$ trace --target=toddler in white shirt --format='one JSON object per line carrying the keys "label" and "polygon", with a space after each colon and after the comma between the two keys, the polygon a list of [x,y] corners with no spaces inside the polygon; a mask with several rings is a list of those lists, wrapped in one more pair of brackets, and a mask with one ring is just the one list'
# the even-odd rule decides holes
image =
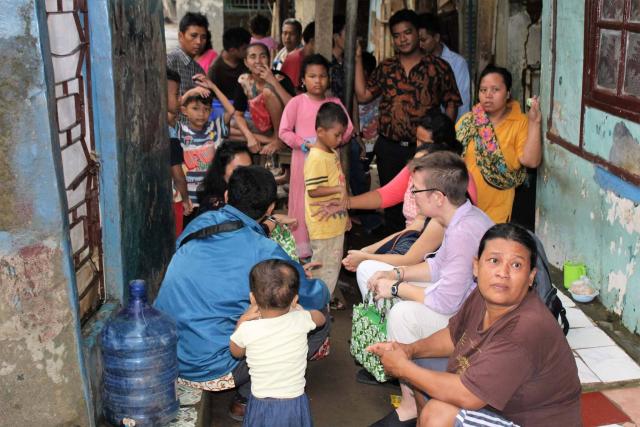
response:
{"label": "toddler in white shirt", "polygon": [[251,393],[244,416],[243,425],[254,427],[269,427],[274,425],[273,414],[277,414],[277,425],[283,427],[312,427],[312,421],[308,399],[305,393],[305,375],[308,349],[307,334],[317,327],[324,325],[326,318],[319,310],[304,310],[298,303],[299,277],[297,270],[289,263],[282,260],[273,259],[260,262],[254,266],[250,273],[250,306],[237,322],[236,331],[230,336],[230,350],[232,355],[237,358],[245,357],[251,378]]}

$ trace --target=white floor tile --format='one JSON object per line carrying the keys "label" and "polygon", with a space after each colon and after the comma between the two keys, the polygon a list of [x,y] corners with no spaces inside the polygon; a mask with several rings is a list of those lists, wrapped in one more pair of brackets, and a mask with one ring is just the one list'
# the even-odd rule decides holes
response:
{"label": "white floor tile", "polygon": [[588,367],[580,358],[576,357],[575,359],[578,370],[578,373],[581,384],[599,383],[601,381]]}
{"label": "white floor tile", "polygon": [[569,297],[568,297],[561,292],[559,291],[558,290],[557,294],[562,303],[565,308],[574,307],[576,306],[575,302]]}
{"label": "white floor tile", "polygon": [[569,322],[570,328],[574,328],[593,327],[594,325],[587,315],[578,308],[567,308],[566,310],[567,314],[567,318]]}
{"label": "white floor tile", "polygon": [[640,378],[640,368],[620,347],[614,346],[580,349],[577,352],[588,367],[592,371],[604,382],[610,382],[631,380]]}
{"label": "white floor tile", "polygon": [[567,338],[569,344],[572,349],[580,349],[596,347],[614,346],[616,345],[613,340],[600,329],[594,326],[588,327],[570,329]]}

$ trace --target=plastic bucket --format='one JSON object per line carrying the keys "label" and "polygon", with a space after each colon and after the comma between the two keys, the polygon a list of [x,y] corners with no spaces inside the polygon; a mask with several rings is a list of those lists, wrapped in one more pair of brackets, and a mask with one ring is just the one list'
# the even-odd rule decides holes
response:
{"label": "plastic bucket", "polygon": [[579,280],[583,276],[587,276],[586,265],[583,263],[575,263],[570,261],[566,261],[563,266],[564,288],[569,289],[574,281]]}

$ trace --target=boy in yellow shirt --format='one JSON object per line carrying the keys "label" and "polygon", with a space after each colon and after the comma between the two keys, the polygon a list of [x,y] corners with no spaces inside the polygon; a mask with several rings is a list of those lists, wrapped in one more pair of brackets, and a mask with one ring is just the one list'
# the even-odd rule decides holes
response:
{"label": "boy in yellow shirt", "polygon": [[[343,253],[344,234],[347,228],[348,220],[347,207],[325,220],[319,220],[314,214],[314,203],[333,199],[348,200],[346,182],[341,168],[339,155],[335,150],[343,141],[343,135],[348,125],[348,118],[342,106],[331,102],[327,102],[321,106],[317,114],[315,125],[317,136],[315,143],[311,145],[309,153],[304,165],[305,195],[305,218],[313,253],[311,262],[321,263],[320,271],[315,276],[324,281],[332,296],[335,290],[341,266],[341,260]],[[335,297],[331,304],[337,308],[344,307]]]}

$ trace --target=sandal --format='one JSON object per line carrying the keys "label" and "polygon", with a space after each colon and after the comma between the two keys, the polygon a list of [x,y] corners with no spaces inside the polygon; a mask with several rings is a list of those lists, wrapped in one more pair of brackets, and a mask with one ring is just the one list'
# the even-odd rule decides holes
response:
{"label": "sandal", "polygon": [[333,298],[330,302],[330,308],[333,310],[345,310],[346,308],[345,304],[339,299],[337,298]]}

